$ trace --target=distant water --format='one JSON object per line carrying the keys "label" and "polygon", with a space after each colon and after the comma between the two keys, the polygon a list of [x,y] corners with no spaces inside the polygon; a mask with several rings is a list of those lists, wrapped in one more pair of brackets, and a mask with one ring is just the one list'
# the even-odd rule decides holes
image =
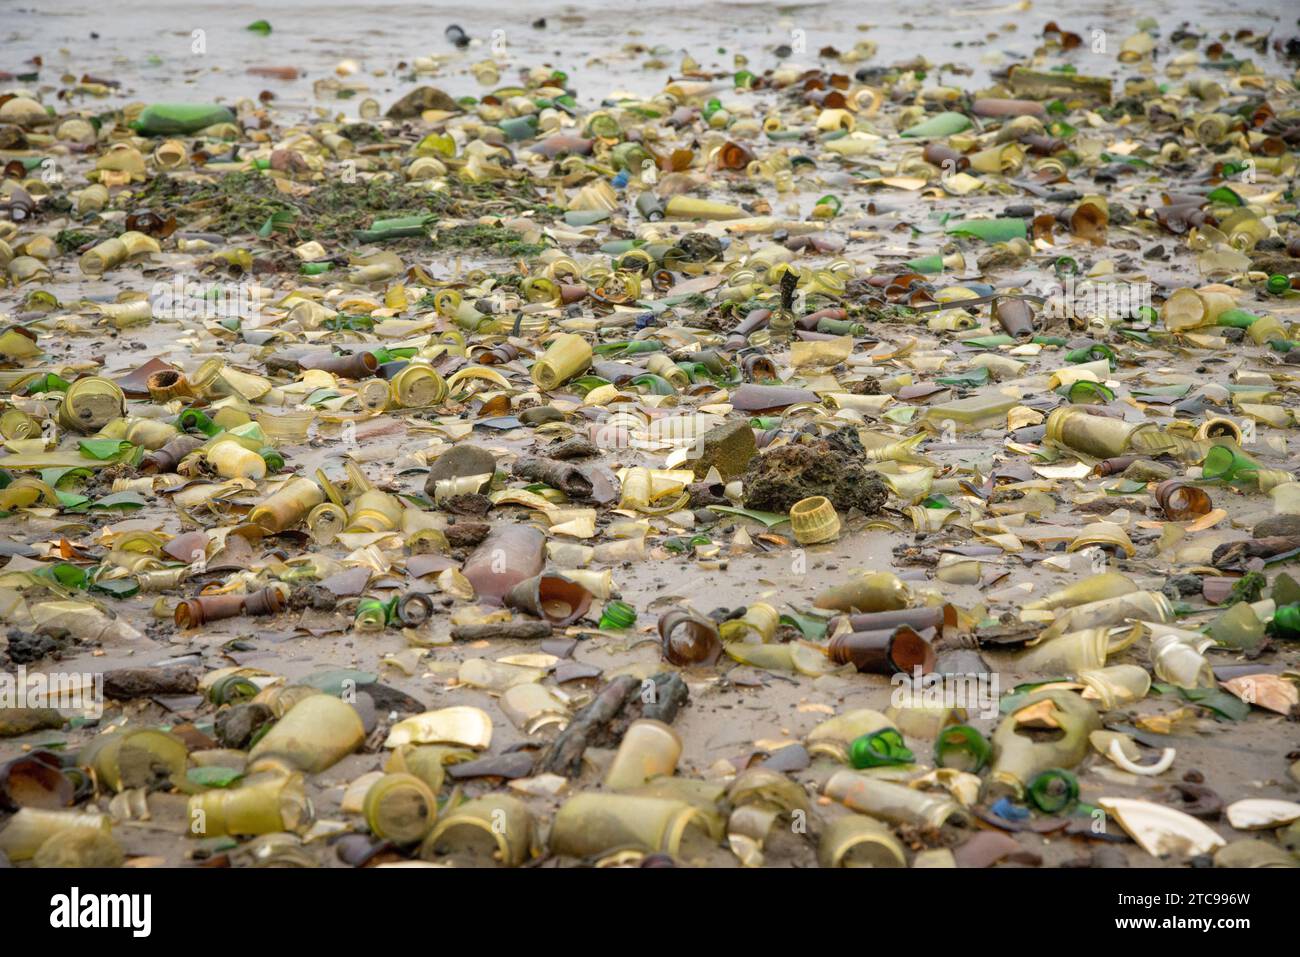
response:
{"label": "distant water", "polygon": [[[965,85],[983,82],[989,68],[1032,52],[1044,23],[1052,19],[1083,37],[1086,45],[1070,55],[1080,72],[1117,73],[1115,51],[1141,17],[1154,17],[1166,33],[1185,22],[1197,30],[1250,28],[1283,36],[1296,34],[1297,6],[1290,0],[1265,0],[1239,7],[1216,0],[1181,0],[1034,2],[1029,11],[1009,10],[1009,3],[924,0],[910,3],[814,2],[744,2],[740,0],[579,0],[567,3],[497,0],[479,4],[367,2],[363,0],[285,0],[219,3],[190,0],[0,0],[0,70],[23,74],[32,55],[45,59],[40,83],[54,85],[63,73],[113,78],[122,82],[122,100],[228,100],[270,89],[285,105],[313,103],[312,82],[333,77],[340,61],[351,60],[361,69],[348,80],[365,82],[370,89],[349,100],[328,99],[329,109],[350,113],[368,95],[386,106],[410,86],[396,66],[422,56],[455,54],[432,82],[456,96],[484,92],[467,70],[470,64],[504,50],[503,85],[518,68],[546,64],[565,69],[583,101],[590,105],[615,89],[647,94],[662,87],[666,72],[642,67],[648,54],[625,51],[630,44],[663,49],[659,58],[676,71],[686,51],[707,69],[734,70],[734,53],[746,54],[755,73],[777,64],[777,46],[803,46],[788,61],[812,64],[822,46],[848,50],[859,40],[872,40],[880,47],[872,63],[884,64],[924,54],[934,65],[953,64],[973,73],[950,81]],[[299,67],[304,77],[294,83],[249,76],[249,66]],[[476,40],[470,49],[458,52],[443,35],[454,22]],[[1106,31],[1108,53],[1095,56],[1089,49],[1096,30]],[[244,28],[257,19],[270,20],[274,32],[264,37]],[[544,16],[545,30],[529,25]]]}

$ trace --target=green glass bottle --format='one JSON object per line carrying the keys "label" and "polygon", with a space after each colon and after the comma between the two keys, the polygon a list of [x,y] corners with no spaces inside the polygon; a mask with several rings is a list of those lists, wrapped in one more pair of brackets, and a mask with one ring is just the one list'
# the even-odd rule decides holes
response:
{"label": "green glass bottle", "polygon": [[1245,456],[1226,446],[1215,445],[1208,452],[1202,464],[1202,476],[1207,480],[1220,480],[1231,482],[1242,473],[1258,469],[1257,465]]}
{"label": "green glass bottle", "polygon": [[991,759],[991,747],[987,739],[977,730],[967,725],[956,725],[944,729],[936,740],[934,751],[935,762],[939,767],[952,768],[971,773],[977,773]]}
{"label": "green glass bottle", "polygon": [[176,424],[179,429],[184,432],[198,431],[208,436],[214,436],[222,430],[203,412],[195,409],[187,409],[181,413]]}
{"label": "green glass bottle", "polygon": [[913,763],[914,757],[912,751],[905,746],[901,733],[896,729],[887,727],[872,733],[860,736],[850,744],[849,753],[850,762],[855,769],[861,769]]}
{"label": "green glass bottle", "polygon": [[1279,638],[1287,640],[1300,640],[1300,602],[1276,607],[1272,621],[1271,630],[1273,634]]}
{"label": "green glass bottle", "polygon": [[358,605],[354,620],[354,630],[368,632],[380,631],[387,627],[389,619],[389,606],[381,600],[372,598],[363,598]]}
{"label": "green glass bottle", "polygon": [[905,262],[904,265],[916,272],[931,274],[942,272],[944,267],[942,255],[933,255],[915,258]]}
{"label": "green glass bottle", "polygon": [[276,449],[269,447],[263,447],[258,453],[266,463],[268,472],[272,474],[280,472],[285,466],[285,461],[283,455]]}
{"label": "green glass bottle", "polygon": [[1043,771],[1034,778],[1027,789],[1027,795],[1031,803],[1041,811],[1054,814],[1066,809],[1079,798],[1079,785],[1076,777],[1068,771],[1057,768],[1051,768]]}
{"label": "green glass bottle", "polygon": [[1091,344],[1071,351],[1065,354],[1065,359],[1068,363],[1075,364],[1105,359],[1109,360],[1113,372],[1117,365],[1117,356],[1113,349],[1105,344],[1097,343]]}
{"label": "green glass bottle", "polygon": [[1244,309],[1234,308],[1223,311],[1216,321],[1216,325],[1220,326],[1246,329],[1260,318]]}
{"label": "green glass bottle", "polygon": [[627,603],[617,600],[612,600],[605,604],[599,623],[599,627],[604,630],[619,630],[629,628],[635,623],[637,616],[635,609]]}

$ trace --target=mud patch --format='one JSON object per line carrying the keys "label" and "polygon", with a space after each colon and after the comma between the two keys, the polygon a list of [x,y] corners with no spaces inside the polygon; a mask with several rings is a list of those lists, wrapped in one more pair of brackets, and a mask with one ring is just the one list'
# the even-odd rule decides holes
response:
{"label": "mud patch", "polygon": [[6,653],[9,661],[14,665],[24,665],[39,661],[48,657],[58,657],[71,642],[52,637],[48,635],[11,631],[8,636],[8,642]]}

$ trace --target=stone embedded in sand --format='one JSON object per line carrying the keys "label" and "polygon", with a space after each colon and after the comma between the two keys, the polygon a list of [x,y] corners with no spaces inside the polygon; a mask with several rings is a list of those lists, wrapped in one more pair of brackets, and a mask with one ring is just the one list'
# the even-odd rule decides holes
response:
{"label": "stone embedded in sand", "polygon": [[104,672],[104,696],[111,700],[129,700],[157,695],[188,695],[197,692],[201,674],[198,669],[189,667],[146,667],[114,669]]}
{"label": "stone embedded in sand", "polygon": [[480,475],[488,475],[489,479],[484,482],[485,486],[496,469],[496,458],[484,448],[467,444],[460,444],[453,447],[434,461],[431,466],[426,481],[426,493],[430,498],[434,497],[436,484],[443,480]]}
{"label": "stone embedded in sand", "polygon": [[459,521],[448,526],[445,532],[449,545],[454,548],[477,546],[487,535],[493,526],[485,522]]}
{"label": "stone embedded in sand", "polygon": [[1262,520],[1253,527],[1252,534],[1253,538],[1263,538],[1279,536],[1300,536],[1300,515],[1280,514]]}
{"label": "stone embedded in sand", "polygon": [[481,494],[463,494],[446,498],[441,504],[442,509],[449,514],[482,518],[487,514],[492,505],[491,500]]}
{"label": "stone embedded in sand", "polygon": [[293,174],[310,171],[310,167],[302,154],[295,150],[287,149],[277,149],[272,151],[270,158],[270,169]]}
{"label": "stone embedded in sand", "polygon": [[518,418],[524,425],[533,428],[551,422],[562,422],[565,418],[564,414],[558,409],[548,405],[531,407],[519,413]]}
{"label": "stone embedded in sand", "polygon": [[452,97],[440,89],[429,86],[420,86],[404,96],[388,110],[387,115],[389,119],[407,119],[418,118],[425,110],[438,110],[448,112],[459,112],[461,108]]}
{"label": "stone embedded in sand", "polygon": [[889,497],[887,488],[852,457],[823,440],[806,444],[787,444],[763,453],[754,460],[743,477],[746,508],[785,513],[797,502],[810,496],[826,496],[840,513],[855,508],[866,514],[877,513]]}
{"label": "stone embedded in sand", "polygon": [[23,708],[11,707],[0,707],[0,738],[16,736],[40,730],[53,729],[60,729],[66,722],[58,710],[50,708]]}
{"label": "stone embedded in sand", "polygon": [[694,460],[692,464],[694,474],[698,478],[705,476],[711,467],[716,467],[723,480],[729,481],[740,476],[758,452],[752,428],[747,421],[736,421],[715,427],[703,436],[700,457]]}

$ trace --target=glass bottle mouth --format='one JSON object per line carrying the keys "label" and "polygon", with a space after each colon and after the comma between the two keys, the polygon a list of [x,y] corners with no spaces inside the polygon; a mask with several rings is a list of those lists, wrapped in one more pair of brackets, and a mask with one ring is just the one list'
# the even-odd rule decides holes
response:
{"label": "glass bottle mouth", "polygon": [[602,629],[624,629],[632,626],[635,622],[637,617],[635,609],[630,605],[617,599],[605,604],[599,624]]}

